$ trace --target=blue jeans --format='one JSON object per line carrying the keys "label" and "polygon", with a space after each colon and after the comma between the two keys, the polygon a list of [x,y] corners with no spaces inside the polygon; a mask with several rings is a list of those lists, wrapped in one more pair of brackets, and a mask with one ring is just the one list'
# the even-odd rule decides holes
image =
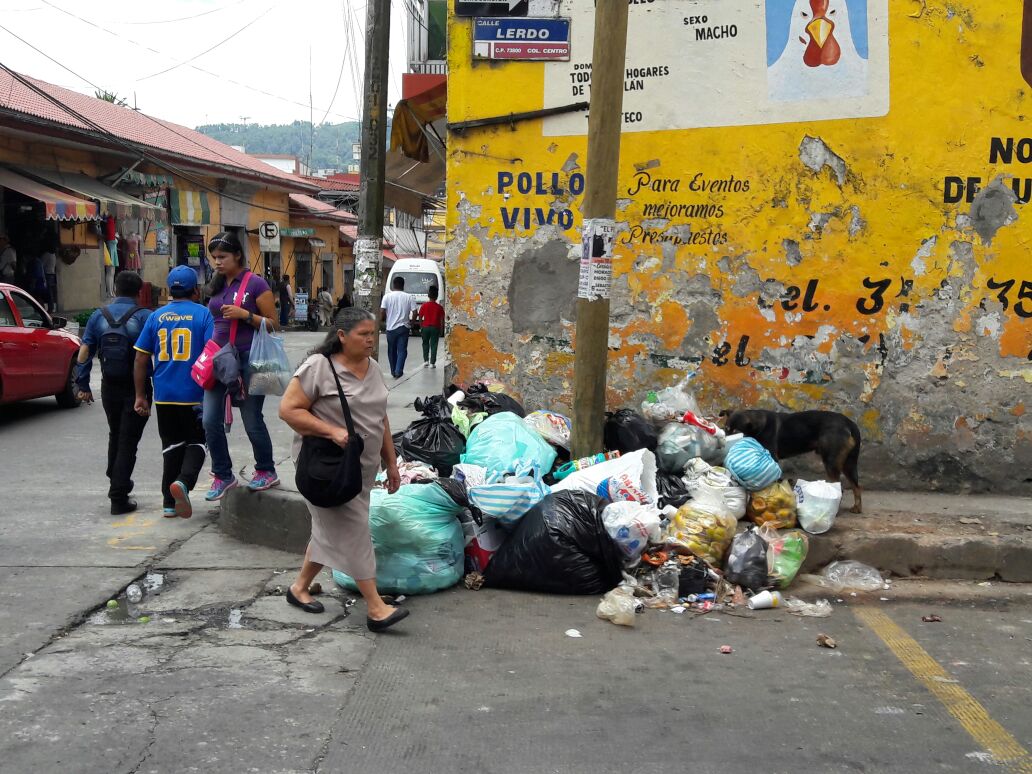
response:
{"label": "blue jeans", "polygon": [[387,332],[388,352],[388,359],[392,376],[400,376],[404,373],[404,369],[407,358],[407,354],[409,335],[410,331],[408,326],[402,326]]}
{"label": "blue jeans", "polygon": [[[224,412],[226,387],[219,382],[211,389],[205,391],[203,406],[203,423],[210,455],[212,472],[219,479],[227,480],[233,477],[233,470],[224,423]],[[265,399],[263,395],[248,395],[240,408],[243,424],[254,453],[256,471],[275,472],[272,441],[262,413]],[[243,370],[246,384],[249,372],[246,365]]]}

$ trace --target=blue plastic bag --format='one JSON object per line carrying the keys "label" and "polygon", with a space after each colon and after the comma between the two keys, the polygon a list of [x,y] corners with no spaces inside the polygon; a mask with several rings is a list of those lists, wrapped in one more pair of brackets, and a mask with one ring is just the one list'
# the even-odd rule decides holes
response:
{"label": "blue plastic bag", "polygon": [[[431,593],[454,585],[462,577],[464,566],[464,537],[462,527],[457,517],[462,508],[436,483],[403,485],[394,495],[380,489],[372,490],[370,504],[370,526],[377,566],[376,578],[379,591],[397,594],[416,594]],[[354,579],[339,570],[333,570],[333,577],[338,584],[350,590],[358,590]]]}
{"label": "blue plastic bag", "polygon": [[518,470],[533,467],[544,473],[551,472],[557,452],[536,432],[527,427],[519,416],[507,411],[490,417],[474,428],[468,439],[465,452],[460,459],[462,463],[480,465],[495,474],[512,474]]}
{"label": "blue plastic bag", "polygon": [[779,480],[782,474],[781,468],[767,449],[754,439],[745,437],[727,450],[724,465],[734,478],[748,491],[755,492],[764,489]]}
{"label": "blue plastic bag", "polygon": [[550,493],[550,487],[543,482],[539,470],[533,467],[519,470],[516,475],[506,476],[495,474],[483,485],[469,487],[468,494],[470,501],[486,515],[495,518],[501,525],[512,526],[532,507]]}

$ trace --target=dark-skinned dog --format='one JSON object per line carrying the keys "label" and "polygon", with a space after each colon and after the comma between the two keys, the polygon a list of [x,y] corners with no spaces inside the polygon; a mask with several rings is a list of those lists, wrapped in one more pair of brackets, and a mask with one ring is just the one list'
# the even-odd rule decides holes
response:
{"label": "dark-skinned dog", "polygon": [[839,482],[843,474],[853,491],[854,503],[851,512],[862,513],[862,496],[858,473],[858,467],[861,439],[859,427],[851,419],[838,412],[814,410],[790,413],[765,410],[721,411],[726,431],[730,434],[741,433],[756,440],[778,460],[814,451],[821,457],[829,483]]}

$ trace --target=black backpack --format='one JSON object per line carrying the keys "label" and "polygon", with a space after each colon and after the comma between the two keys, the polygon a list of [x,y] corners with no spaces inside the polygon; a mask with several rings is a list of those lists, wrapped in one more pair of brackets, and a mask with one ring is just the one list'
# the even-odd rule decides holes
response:
{"label": "black backpack", "polygon": [[109,330],[101,336],[98,351],[103,378],[123,380],[132,379],[135,356],[133,348],[135,342],[128,332],[127,324],[140,307],[134,306],[116,320],[107,307],[100,309],[101,313],[109,325]]}

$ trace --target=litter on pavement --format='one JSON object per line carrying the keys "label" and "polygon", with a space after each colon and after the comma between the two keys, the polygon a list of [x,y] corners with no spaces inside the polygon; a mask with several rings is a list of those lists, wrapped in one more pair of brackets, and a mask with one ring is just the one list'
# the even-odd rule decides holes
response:
{"label": "litter on pavement", "polygon": [[[596,617],[630,628],[648,608],[696,615],[737,609],[747,617],[781,609],[798,616],[827,617],[833,612],[829,600],[805,601],[782,593],[796,581],[809,551],[810,536],[833,530],[842,498],[840,483],[785,479],[779,463],[759,441],[741,434],[729,435],[705,415],[685,382],[649,395],[638,410],[626,408],[606,415],[603,450],[583,459],[571,459],[569,448],[573,427],[570,418],[541,406],[529,412],[498,385],[479,383],[415,401],[423,416],[395,436],[403,484],[393,495],[386,492],[382,473],[370,500],[370,525],[378,569],[378,585],[385,593],[426,594],[464,582],[466,589],[501,588],[556,594],[598,595]],[[803,579],[835,593],[881,590],[887,582],[875,568],[845,560]],[[345,588],[355,589],[354,580],[335,570],[334,579]]]}

